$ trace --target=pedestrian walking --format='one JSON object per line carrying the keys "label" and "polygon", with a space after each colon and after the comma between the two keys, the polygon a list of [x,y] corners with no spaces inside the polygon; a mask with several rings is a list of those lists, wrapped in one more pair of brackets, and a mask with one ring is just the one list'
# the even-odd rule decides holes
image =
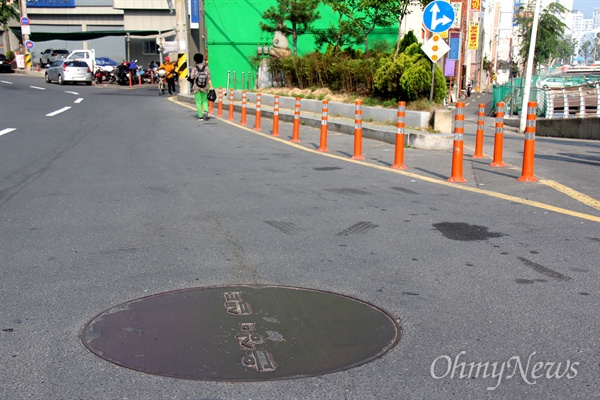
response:
{"label": "pedestrian walking", "polygon": [[204,60],[204,54],[196,53],[193,58],[196,64],[191,71],[189,80],[192,84],[192,92],[194,95],[196,103],[199,121],[206,121],[210,118],[208,112],[208,91],[214,89],[212,83],[209,69]]}
{"label": "pedestrian walking", "polygon": [[170,95],[175,93],[175,65],[170,62],[170,58],[168,56],[164,58],[164,63],[159,66],[158,70],[162,69],[165,70],[165,77],[167,81],[168,90]]}

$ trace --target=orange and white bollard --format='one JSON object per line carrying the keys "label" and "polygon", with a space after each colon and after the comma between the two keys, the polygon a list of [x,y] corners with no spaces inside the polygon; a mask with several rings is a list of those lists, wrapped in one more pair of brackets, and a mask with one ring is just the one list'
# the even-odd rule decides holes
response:
{"label": "orange and white bollard", "polygon": [[326,152],[330,152],[327,148],[328,121],[328,100],[323,100],[322,105],[322,117],[320,133],[320,145],[317,151]]}
{"label": "orange and white bollard", "polygon": [[279,95],[275,95],[274,98],[273,123],[271,136],[277,137],[281,136],[279,134]]}
{"label": "orange and white bollard", "polygon": [[242,92],[242,100],[241,119],[240,124],[244,126],[246,125],[246,116],[247,112],[246,107],[247,101],[246,92],[244,89]]}
{"label": "orange and white bollard", "polygon": [[254,130],[259,131],[261,131],[261,94],[257,92],[256,97],[256,104],[255,119],[255,123]]}
{"label": "orange and white bollard", "polygon": [[451,177],[446,181],[451,182],[462,183],[467,182],[463,175],[463,166],[464,144],[464,110],[465,102],[457,102],[455,111],[454,132],[453,154],[452,161],[452,172]]}
{"label": "orange and white bollard", "polygon": [[219,88],[218,93],[218,117],[222,117],[223,115],[223,89],[221,88]]}
{"label": "orange and white bollard", "polygon": [[132,87],[132,73],[130,72],[128,73],[129,83],[129,87]]}
{"label": "orange and white bollard", "polygon": [[494,145],[494,156],[493,161],[489,166],[496,167],[505,167],[505,164],[503,162],[503,135],[505,108],[505,103],[499,102],[497,104],[496,121],[495,125],[496,127]]}
{"label": "orange and white bollard", "polygon": [[538,180],[534,175],[534,156],[535,140],[536,124],[537,102],[528,102],[527,118],[526,123],[523,161],[521,177],[517,178],[518,181],[537,182]]}
{"label": "orange and white bollard", "polygon": [[404,157],[405,135],[405,128],[406,102],[400,101],[402,102],[398,102],[397,121],[396,139],[395,148],[395,154],[394,163],[390,168],[404,170],[408,168],[404,164]]}
{"label": "orange and white bollard", "polygon": [[234,90],[232,89],[230,89],[229,104],[229,109],[228,120],[233,121],[234,119]]}
{"label": "orange and white bollard", "polygon": [[40,65],[41,64],[37,63],[36,70],[38,72],[40,72]]}
{"label": "orange and white bollard", "polygon": [[355,105],[355,118],[354,141],[354,154],[351,159],[359,160],[363,160],[366,158],[362,154],[362,100],[356,100]]}
{"label": "orange and white bollard", "polygon": [[485,104],[479,104],[478,107],[478,115],[476,137],[475,153],[473,154],[472,158],[484,158],[483,151],[484,131],[485,121],[484,123],[485,111]]}
{"label": "orange and white bollard", "polygon": [[295,107],[294,120],[292,137],[291,141],[294,143],[300,143],[299,137],[300,125],[300,109],[301,99],[298,97],[296,97]]}
{"label": "orange and white bollard", "polygon": [[138,75],[138,85],[142,85],[142,78],[140,73],[136,74]]}

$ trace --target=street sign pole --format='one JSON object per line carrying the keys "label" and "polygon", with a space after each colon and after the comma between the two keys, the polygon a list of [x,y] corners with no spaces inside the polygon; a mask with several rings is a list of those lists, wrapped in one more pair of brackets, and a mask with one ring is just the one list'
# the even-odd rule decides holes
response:
{"label": "street sign pole", "polygon": [[436,61],[432,61],[432,75],[431,88],[429,100],[431,102],[433,102],[434,91],[435,81],[435,71],[437,63]]}

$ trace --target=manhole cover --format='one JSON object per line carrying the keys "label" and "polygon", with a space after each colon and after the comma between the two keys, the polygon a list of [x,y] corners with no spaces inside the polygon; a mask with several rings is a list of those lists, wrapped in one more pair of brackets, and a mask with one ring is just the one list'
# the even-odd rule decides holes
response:
{"label": "manhole cover", "polygon": [[379,357],[389,351],[399,341],[399,326],[387,313],[367,303],[351,297],[310,289],[274,286],[220,286],[188,289],[163,293],[131,301],[110,309],[98,315],[85,326],[81,334],[83,343],[91,352],[113,363],[139,371],[171,377],[200,380],[231,381],[257,381],[304,377],[329,373],[357,366]]}

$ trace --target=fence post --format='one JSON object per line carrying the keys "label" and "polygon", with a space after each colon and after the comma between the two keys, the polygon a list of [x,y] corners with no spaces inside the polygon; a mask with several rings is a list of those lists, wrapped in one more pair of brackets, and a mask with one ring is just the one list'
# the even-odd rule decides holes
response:
{"label": "fence post", "polygon": [[525,131],[524,152],[522,169],[522,173],[521,177],[517,178],[518,181],[537,182],[537,178],[533,175],[534,171],[534,152],[535,142],[536,122],[537,102],[529,102],[528,105],[526,127]]}
{"label": "fence post", "polygon": [[327,148],[327,144],[328,122],[328,100],[322,100],[322,117],[320,133],[320,145],[317,151],[326,152],[330,152]]}
{"label": "fence post", "polygon": [[404,157],[405,135],[405,116],[406,102],[402,101],[398,102],[397,121],[395,152],[394,163],[391,168],[404,170],[408,168],[404,164]]}
{"label": "fence post", "polygon": [[485,123],[484,119],[485,115],[485,104],[478,104],[478,117],[476,135],[476,141],[475,152],[471,158],[484,158],[483,150],[484,134],[484,129]]}
{"label": "fence post", "polygon": [[549,89],[545,87],[544,91],[546,96],[546,117],[547,119],[551,119],[553,118],[554,110],[554,98]]}
{"label": "fence post", "polygon": [[298,97],[296,97],[295,102],[295,111],[293,129],[292,137],[291,141],[294,143],[298,143],[300,142],[299,138],[300,122],[300,107],[301,99]]}
{"label": "fence post", "polygon": [[452,172],[451,177],[446,180],[449,182],[463,183],[468,181],[463,176],[463,165],[464,143],[464,110],[465,102],[457,102],[455,111],[454,134],[452,165]]}
{"label": "fence post", "polygon": [[354,154],[351,159],[359,160],[363,160],[366,158],[362,154],[362,100],[356,100],[355,105],[355,118],[354,141]]}
{"label": "fence post", "polygon": [[279,134],[279,95],[275,95],[274,98],[274,103],[273,120],[272,124],[273,124],[271,136],[277,137],[281,136]]}
{"label": "fence post", "polygon": [[586,107],[585,96],[583,91],[583,87],[580,85],[579,84],[578,88],[580,99],[580,108],[579,117],[585,117],[586,111]]}
{"label": "fence post", "polygon": [[493,161],[489,166],[496,167],[506,167],[502,160],[503,158],[503,138],[504,116],[504,110],[505,104],[502,102],[498,102],[497,107],[495,129],[494,152],[494,156]]}
{"label": "fence post", "polygon": [[600,82],[598,83],[596,83],[597,99],[596,112],[596,116],[600,117]]}
{"label": "fence post", "polygon": [[565,87],[562,87],[563,98],[564,100],[563,114],[563,118],[568,118],[570,117],[568,97],[566,91]]}

